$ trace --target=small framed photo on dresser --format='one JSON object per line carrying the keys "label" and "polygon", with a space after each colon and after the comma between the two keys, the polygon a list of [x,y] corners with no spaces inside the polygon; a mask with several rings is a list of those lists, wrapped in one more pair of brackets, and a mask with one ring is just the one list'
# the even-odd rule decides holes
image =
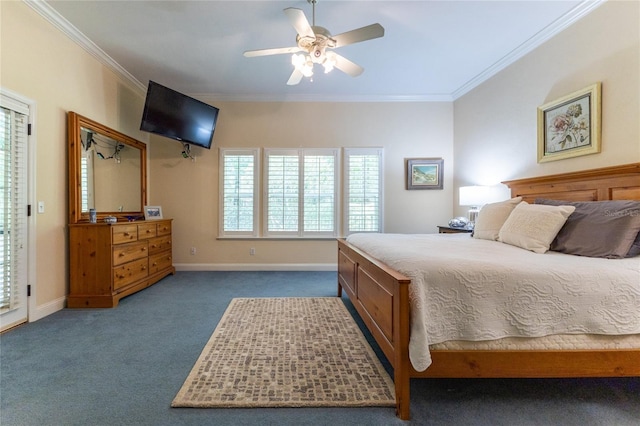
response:
{"label": "small framed photo on dresser", "polygon": [[156,220],[161,219],[163,218],[162,209],[160,206],[145,206],[144,208],[144,212],[145,220]]}

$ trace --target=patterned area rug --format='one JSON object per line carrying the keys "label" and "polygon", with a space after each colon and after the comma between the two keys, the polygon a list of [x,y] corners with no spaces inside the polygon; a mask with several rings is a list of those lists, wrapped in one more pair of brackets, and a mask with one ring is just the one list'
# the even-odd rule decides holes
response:
{"label": "patterned area rug", "polygon": [[339,297],[326,298],[241,298],[233,299],[182,387],[172,403],[172,407],[314,407],[361,406],[395,406],[395,395],[393,383]]}

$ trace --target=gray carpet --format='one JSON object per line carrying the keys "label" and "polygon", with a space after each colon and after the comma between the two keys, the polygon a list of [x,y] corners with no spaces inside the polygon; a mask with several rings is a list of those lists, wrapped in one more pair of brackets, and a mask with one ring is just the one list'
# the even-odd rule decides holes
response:
{"label": "gray carpet", "polygon": [[[174,409],[169,406],[233,297],[334,297],[336,290],[336,274],[327,272],[179,272],[145,290],[122,300],[118,309],[63,310],[34,323],[23,326],[0,336],[0,425],[382,425],[406,424],[396,418],[393,408],[383,407],[349,408],[289,408],[211,409]],[[411,424],[430,425],[638,425],[640,420],[640,378],[600,379],[413,380],[411,386]],[[371,345],[380,357],[379,348]]]}

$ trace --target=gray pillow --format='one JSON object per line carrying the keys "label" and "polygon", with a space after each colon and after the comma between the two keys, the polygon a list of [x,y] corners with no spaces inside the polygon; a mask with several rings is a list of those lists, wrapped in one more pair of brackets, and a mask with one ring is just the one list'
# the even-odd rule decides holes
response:
{"label": "gray pillow", "polygon": [[577,208],[570,216],[551,244],[550,250],[564,253],[591,257],[614,258],[622,258],[640,255],[640,202],[623,200],[609,201],[575,202],[556,200],[536,199],[535,204],[558,205],[571,205]]}

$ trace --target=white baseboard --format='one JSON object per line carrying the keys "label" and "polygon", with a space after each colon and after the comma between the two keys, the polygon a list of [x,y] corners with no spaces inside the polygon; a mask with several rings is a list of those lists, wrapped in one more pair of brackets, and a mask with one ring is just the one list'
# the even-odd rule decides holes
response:
{"label": "white baseboard", "polygon": [[29,309],[28,320],[30,322],[34,322],[47,316],[52,314],[65,308],[66,304],[66,297],[62,297],[47,303],[43,305],[37,306],[33,309]]}
{"label": "white baseboard", "polygon": [[190,264],[174,264],[177,271],[328,271],[330,272],[337,271],[337,265],[333,263],[329,264],[248,264],[244,263],[240,264]]}

